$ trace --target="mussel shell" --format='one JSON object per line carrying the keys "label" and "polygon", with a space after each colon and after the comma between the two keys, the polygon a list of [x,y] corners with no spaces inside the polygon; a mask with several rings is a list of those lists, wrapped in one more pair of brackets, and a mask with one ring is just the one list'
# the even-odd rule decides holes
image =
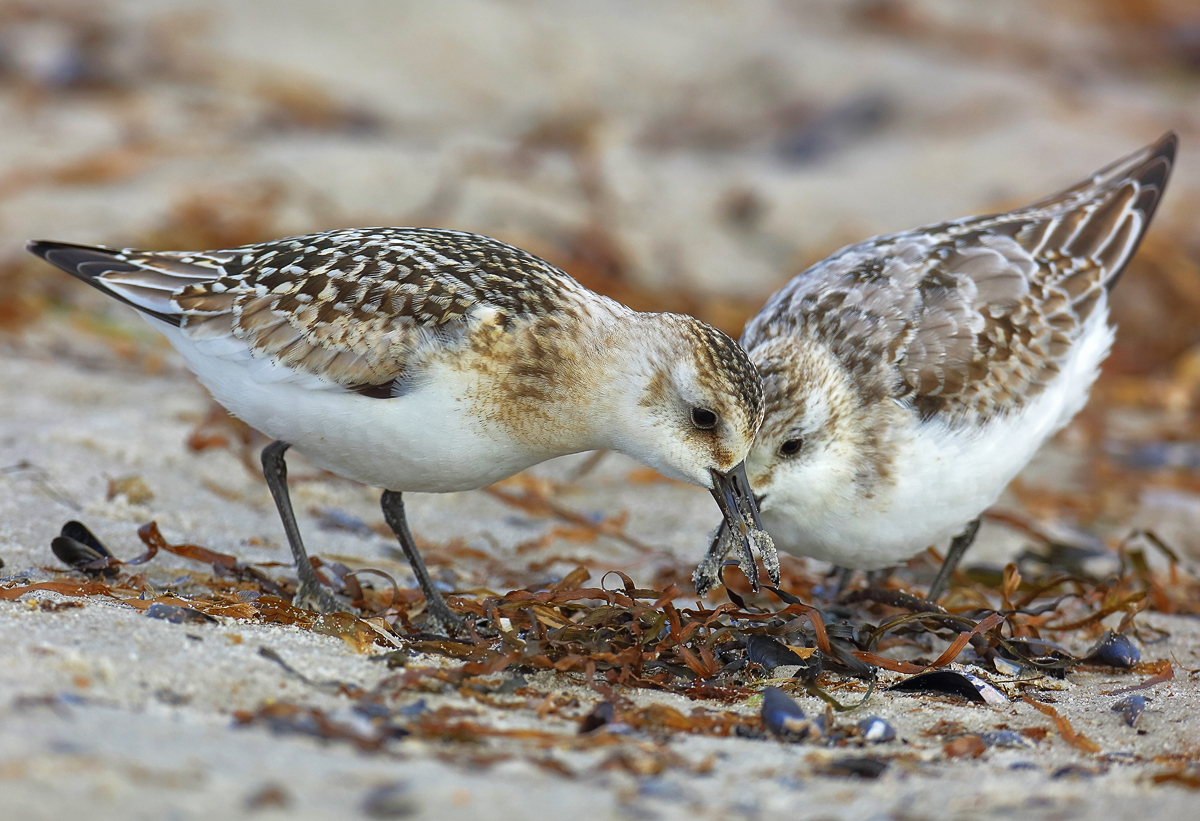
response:
{"label": "mussel shell", "polygon": [[60,532],[60,536],[72,539],[90,548],[102,556],[112,558],[113,554],[106,547],[87,527],[80,522],[72,520],[64,524]]}
{"label": "mussel shell", "polygon": [[94,574],[115,575],[118,571],[117,567],[104,567],[106,560],[111,557],[99,553],[89,546],[68,536],[59,536],[52,539],[51,548],[54,555],[70,567],[87,573]]}
{"label": "mussel shell", "polygon": [[614,719],[614,706],[612,702],[604,701],[597,704],[590,713],[583,717],[579,724],[578,733],[583,734],[593,732],[601,727],[612,723]]}
{"label": "mussel shell", "polygon": [[1141,659],[1140,652],[1128,637],[1108,630],[1098,643],[1085,655],[1085,660],[1104,665],[1125,669],[1130,669],[1137,665]]}
{"label": "mussel shell", "polygon": [[769,672],[780,666],[802,666],[806,664],[805,660],[793,651],[773,638],[757,635],[748,635],[746,639],[746,657],[752,662],[761,666]]}
{"label": "mussel shell", "polygon": [[870,716],[858,722],[857,726],[861,738],[867,742],[880,743],[891,741],[896,738],[896,731],[888,722],[878,716]]}
{"label": "mussel shell", "polygon": [[815,737],[821,734],[821,727],[808,719],[799,704],[777,687],[767,687],[762,691],[763,697],[761,716],[764,726],[772,733],[782,740],[789,741],[800,741],[810,737]]}
{"label": "mussel shell", "polygon": [[993,730],[980,732],[979,736],[983,743],[989,747],[1014,748],[1028,748],[1034,746],[1033,742],[1027,737],[1016,731],[1010,730]]}
{"label": "mussel shell", "polygon": [[1009,704],[1008,698],[991,684],[979,676],[954,670],[936,670],[917,674],[888,688],[890,691],[907,692],[924,692],[958,696],[977,703],[986,703],[996,705]]}
{"label": "mussel shell", "polygon": [[1137,723],[1145,709],[1148,701],[1142,696],[1138,694],[1133,694],[1113,704],[1111,710],[1120,714],[1127,725],[1136,728]]}
{"label": "mussel shell", "polygon": [[845,777],[854,777],[866,779],[876,779],[886,770],[890,762],[881,759],[852,757],[833,760],[819,767],[818,771],[825,775]]}
{"label": "mussel shell", "polygon": [[160,619],[176,624],[191,623],[211,623],[217,621],[211,617],[197,610],[190,608],[162,603],[154,603],[146,610],[146,617]]}

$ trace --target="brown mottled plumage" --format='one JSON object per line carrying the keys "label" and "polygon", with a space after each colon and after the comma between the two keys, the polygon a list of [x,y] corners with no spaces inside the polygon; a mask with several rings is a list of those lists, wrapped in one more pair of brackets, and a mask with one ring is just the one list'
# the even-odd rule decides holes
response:
{"label": "brown mottled plumage", "polygon": [[[915,408],[923,419],[938,417],[954,424],[974,424],[1020,410],[1041,393],[1079,337],[1105,289],[1111,289],[1138,246],[1156,208],[1172,164],[1176,140],[1173,135],[1111,165],[1066,191],[1005,214],[957,220],[853,244],[793,278],[748,324],[740,342],[750,352],[777,336],[801,336],[826,343],[845,369],[858,379],[870,402],[889,396]],[[785,367],[755,359],[761,370]]]}
{"label": "brown mottled plumage", "polygon": [[286,493],[283,451],[293,444],[321,468],[384,489],[384,514],[407,550],[438,627],[451,627],[456,621],[433,587],[406,530],[400,492],[440,492],[478,488],[554,456],[601,448],[616,449],[672,477],[709,487],[748,555],[756,545],[778,578],[769,539],[762,533],[742,463],[763,416],[761,381],[744,351],[732,339],[689,316],[638,313],[585,289],[568,275],[532,255],[494,239],[460,232],[414,228],[341,229],[220,251],[186,252],[117,251],[52,242],[31,242],[30,251],[153,318],[220,403],[279,442],[264,451],[264,465],[302,576],[301,598],[312,597],[324,610],[335,606],[312,577]]}
{"label": "brown mottled plumage", "polygon": [[[763,377],[767,413],[746,466],[769,532],[781,548],[851,568],[876,569],[894,565],[961,532],[930,594],[935,598],[975,531],[970,526],[1049,437],[1081,409],[1114,337],[1108,320],[1108,295],[1138,247],[1161,198],[1175,158],[1178,139],[1170,134],[1062,192],[1005,214],[956,220],[853,244],[796,276],[748,323],[741,340]],[[703,568],[717,567],[728,545],[718,537]],[[701,589],[714,583],[707,569],[696,577]]]}

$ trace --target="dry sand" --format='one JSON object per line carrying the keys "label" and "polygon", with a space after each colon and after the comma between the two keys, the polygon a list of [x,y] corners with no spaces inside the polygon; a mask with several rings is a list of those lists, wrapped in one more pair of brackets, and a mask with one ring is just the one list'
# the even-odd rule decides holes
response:
{"label": "dry sand", "polygon": [[[232,714],[278,700],[320,708],[338,720],[355,722],[349,698],[301,681],[258,653],[268,646],[312,681],[339,680],[370,688],[390,672],[336,638],[285,627],[243,623],[171,624],[98,597],[59,612],[38,607],[67,597],[43,592],[0,604],[5,663],[0,670],[0,797],[9,817],[229,818],[253,812],[256,801],[282,801],[293,818],[361,817],[381,786],[400,784],[390,799],[419,818],[520,818],[531,811],[598,818],[770,817],[781,813],[830,818],[1141,817],[1149,801],[1162,819],[1194,817],[1195,791],[1151,780],[1180,766],[1160,756],[1194,756],[1200,725],[1195,707],[1200,689],[1188,670],[1200,667],[1200,629],[1193,620],[1147,615],[1143,623],[1169,630],[1172,639],[1144,649],[1146,659],[1172,659],[1177,678],[1145,692],[1151,704],[1135,731],[1108,709],[1120,697],[1103,694],[1147,677],[1076,671],[1062,689],[1033,690],[1102,748],[1097,756],[1078,751],[1055,734],[1051,720],[1019,701],[1006,706],[967,705],[944,699],[877,693],[865,712],[885,717],[898,729],[899,740],[860,751],[746,739],[634,734],[619,747],[570,749],[576,721],[601,699],[576,676],[543,673],[526,677],[532,692],[575,696],[579,706],[539,721],[533,693],[517,711],[490,709],[454,694],[411,693],[394,705],[398,710],[423,698],[432,709],[447,704],[479,712],[478,720],[500,727],[530,727],[563,733],[563,749],[501,740],[479,745],[400,740],[373,754],[357,753],[352,745],[237,726]],[[9,581],[48,579],[49,540],[67,518],[83,518],[119,556],[139,553],[135,525],[155,518],[170,540],[198,542],[249,561],[283,560],[279,527],[266,491],[226,449],[191,454],[183,442],[209,401],[189,377],[175,371],[151,378],[122,369],[8,353],[0,361],[0,381],[24,390],[1,401],[0,465],[32,465],[0,475],[0,549]],[[569,501],[577,510],[630,511],[629,531],[686,566],[695,562],[714,513],[704,492],[667,483],[633,491],[622,480],[633,465],[614,456],[581,482]],[[451,496],[413,496],[410,505],[415,532],[439,541],[461,536],[470,543],[511,545],[547,528],[549,523],[517,517],[481,492]],[[961,723],[963,733],[1044,726],[1046,739],[1015,748],[992,748],[977,759],[946,759],[946,738],[926,734],[939,721]],[[300,515],[315,552],[404,573],[381,554],[385,539],[320,530],[313,516]],[[333,507],[377,523],[372,494],[336,479],[297,484],[298,508]],[[877,781],[815,775],[827,760],[864,755],[900,756]],[[661,775],[640,777],[606,766],[617,748],[645,756],[679,755]],[[144,504],[104,500],[109,477],[140,476],[155,497]],[[648,576],[628,547],[601,542],[569,549]],[[146,571],[162,587],[196,564],[161,553]],[[687,714],[697,703],[666,694],[631,692],[635,703],[672,703]],[[213,493],[206,484],[243,495],[235,502]],[[529,762],[552,758],[568,775]],[[445,664],[435,657],[417,657],[410,666]],[[806,711],[821,712],[817,699],[802,698]],[[565,467],[550,463],[541,470],[551,476]],[[1003,552],[1003,538],[983,548]]]}
{"label": "dry sand", "polygon": [[[956,2],[664,4],[438,3],[129,0],[108,4],[39,4],[50,11],[0,20],[0,246],[5,321],[26,318],[0,335],[0,555],[7,584],[51,578],[50,541],[67,518],[83,519],[121,557],[140,553],[135,527],[156,519],[169,541],[192,541],[255,563],[289,560],[266,486],[227,448],[192,452],[185,443],[211,406],[162,341],[127,312],[44,268],[15,267],[30,236],[105,243],[240,240],[353,224],[438,224],[506,237],[628,293],[685,294],[714,318],[735,316],[801,267],[849,240],[1036,198],[1171,128],[1181,129],[1185,153],[1155,228],[1174,241],[1194,241],[1200,90],[1180,67],[1160,71],[1080,15],[1047,15],[1031,0],[967,15]],[[6,818],[230,818],[234,817],[605,818],[1196,818],[1200,628],[1194,620],[1146,613],[1139,622],[1169,631],[1170,640],[1142,648],[1145,659],[1173,661],[1176,678],[1144,691],[1151,705],[1135,731],[1109,710],[1113,691],[1147,676],[1075,671],[1064,688],[1037,692],[1102,750],[1092,755],[1065,743],[1047,717],[1021,701],[1000,707],[877,693],[866,710],[894,723],[900,740],[860,751],[759,740],[637,734],[592,748],[495,739],[478,744],[397,739],[377,753],[235,723],[234,712],[286,700],[355,723],[350,699],[292,675],[258,652],[268,646],[310,680],[375,685],[390,671],[335,638],[276,625],[166,623],[99,597],[59,610],[66,597],[44,592],[0,603],[0,815]],[[706,492],[666,482],[631,484],[632,462],[613,456],[557,498],[587,515],[628,514],[625,531],[655,549],[645,555],[618,540],[552,541],[533,555],[516,550],[556,525],[477,493],[411,497],[413,531],[438,546],[456,540],[493,556],[517,578],[562,576],[578,558],[646,580],[697,561],[716,512]],[[314,553],[407,576],[375,534],[321,528],[322,511],[379,523],[374,492],[315,472],[296,459],[293,495]],[[566,741],[599,697],[577,675],[537,673],[507,711],[445,693],[406,694],[396,705],[458,706],[486,725],[561,731]],[[1123,516],[1103,523],[1105,536],[1151,525],[1192,558],[1200,556],[1200,498],[1185,487],[1147,490]],[[1056,492],[1082,483],[1083,426],[1063,433],[1021,479]],[[956,759],[942,752],[950,737],[925,733],[944,720],[967,732],[1048,727],[1045,740]],[[1123,283],[1124,334],[1158,327],[1171,300]],[[1020,534],[987,525],[969,561],[1002,564],[1026,545]],[[829,761],[859,754],[895,759],[877,781],[818,774]],[[197,566],[161,553],[146,571],[161,589]],[[447,583],[502,584],[491,567],[443,567]],[[65,88],[55,78],[81,55],[97,79]],[[1112,414],[1109,427],[1135,441],[1146,415]],[[152,495],[109,497],[110,481],[138,477]],[[579,702],[541,720],[533,708],[554,692]],[[534,475],[563,479],[582,461],[580,456],[536,468]],[[677,696],[636,691],[632,700],[695,707]],[[1189,764],[1193,787],[1159,779]]]}

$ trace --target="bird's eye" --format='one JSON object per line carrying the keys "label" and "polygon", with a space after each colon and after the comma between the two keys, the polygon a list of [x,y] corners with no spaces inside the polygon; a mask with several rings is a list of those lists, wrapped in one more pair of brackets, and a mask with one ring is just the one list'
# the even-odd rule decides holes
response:
{"label": "bird's eye", "polygon": [[803,440],[799,438],[795,438],[786,441],[781,444],[778,450],[779,454],[785,457],[795,456],[801,449],[803,444]]}
{"label": "bird's eye", "polygon": [[716,427],[718,420],[717,414],[709,409],[703,408],[693,408],[691,411],[691,419],[692,423],[697,429],[706,430],[712,429]]}

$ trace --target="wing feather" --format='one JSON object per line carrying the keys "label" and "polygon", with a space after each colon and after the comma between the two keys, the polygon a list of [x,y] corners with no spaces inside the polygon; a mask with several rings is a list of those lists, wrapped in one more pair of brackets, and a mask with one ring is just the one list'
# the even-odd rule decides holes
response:
{"label": "wing feather", "polygon": [[466,233],[430,229],[372,228],[333,231],[220,251],[194,252],[150,252],[111,249],[42,241],[29,244],[29,250],[89,284],[155,318],[177,326],[189,337],[207,344],[225,337],[239,341],[246,350],[285,368],[271,379],[290,371],[315,376],[371,396],[388,396],[428,347],[459,343],[480,321],[504,327],[515,320],[565,309],[583,290],[573,279],[539,258],[494,239]]}
{"label": "wing feather", "polygon": [[1014,212],[954,221],[851,245],[792,279],[747,326],[741,341],[748,351],[780,335],[800,334],[824,341],[847,370],[867,383],[872,378],[890,379],[890,395],[917,408],[925,418],[939,416],[953,423],[989,418],[1015,410],[1040,393],[1055,377],[1106,289],[1114,287],[1137,248],[1163,193],[1177,149],[1177,137],[1169,133],[1157,142],[1114,163],[1074,186]]}

